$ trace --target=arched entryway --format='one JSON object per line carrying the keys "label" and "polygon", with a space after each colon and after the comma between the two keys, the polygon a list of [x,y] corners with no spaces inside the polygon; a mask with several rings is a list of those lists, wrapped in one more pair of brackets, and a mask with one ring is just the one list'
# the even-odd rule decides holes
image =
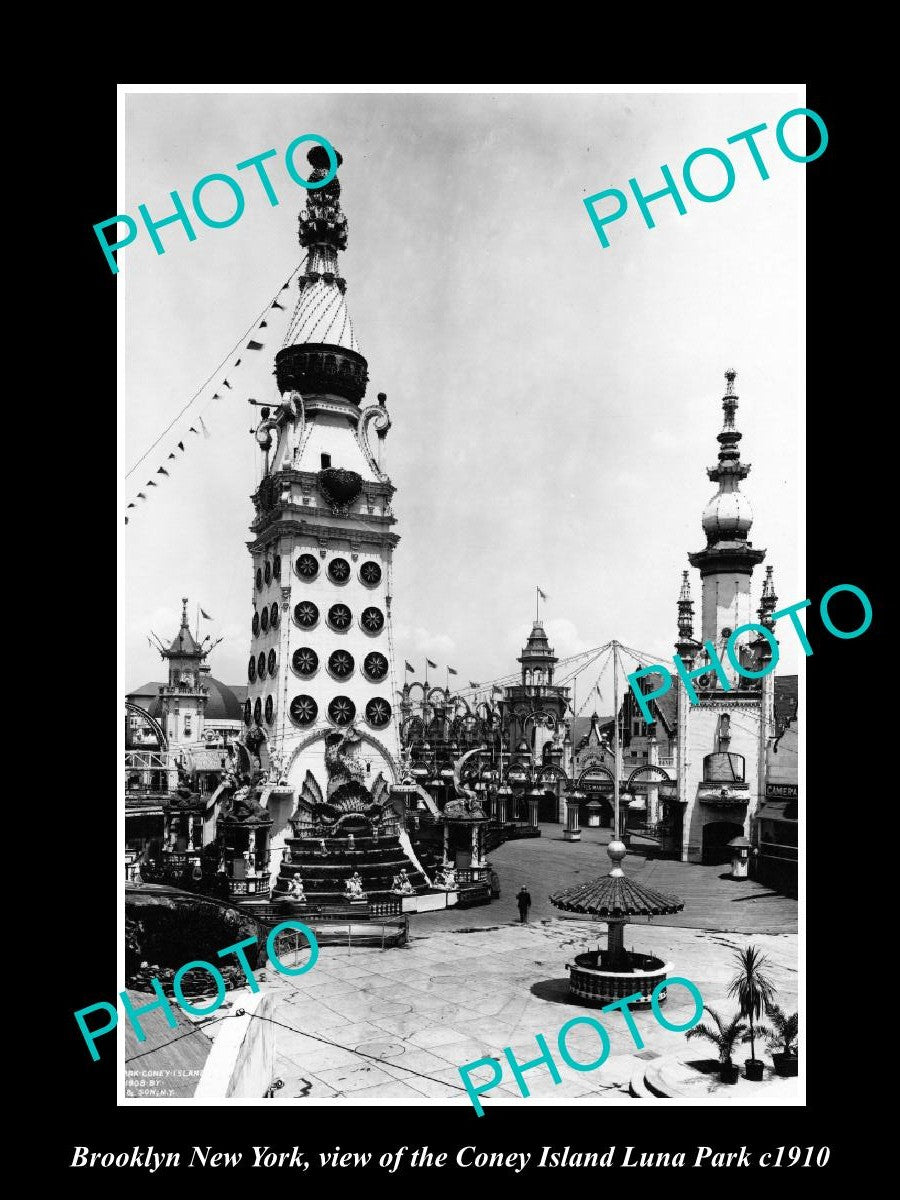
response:
{"label": "arched entryway", "polygon": [[727,844],[734,838],[742,836],[744,832],[743,825],[732,821],[716,821],[705,824],[702,833],[702,863],[706,865],[715,865],[730,862],[732,853]]}

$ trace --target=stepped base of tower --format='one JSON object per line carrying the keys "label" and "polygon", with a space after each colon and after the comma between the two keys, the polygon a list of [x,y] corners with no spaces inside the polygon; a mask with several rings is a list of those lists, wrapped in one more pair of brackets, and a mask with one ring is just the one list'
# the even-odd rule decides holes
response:
{"label": "stepped base of tower", "polygon": [[[346,885],[353,875],[359,873],[362,890],[369,905],[394,898],[403,900],[433,891],[427,877],[406,851],[398,835],[349,837],[296,837],[286,839],[287,854],[280,866],[277,880],[271,894],[271,901],[289,901],[291,883],[295,876],[300,876],[308,905],[320,909],[339,908],[344,911],[350,903]],[[412,890],[404,894],[392,890],[393,880],[404,869]]]}

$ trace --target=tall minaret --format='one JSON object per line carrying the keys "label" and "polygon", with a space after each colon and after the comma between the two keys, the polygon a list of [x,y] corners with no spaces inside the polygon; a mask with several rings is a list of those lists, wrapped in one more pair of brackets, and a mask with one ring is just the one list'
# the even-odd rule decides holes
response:
{"label": "tall minaret", "polygon": [[[749,474],[750,464],[741,462],[739,445],[742,435],[735,427],[735,415],[739,398],[734,392],[735,370],[725,371],[727,386],[723,399],[724,423],[717,439],[720,445],[717,464],[707,470],[708,477],[718,484],[718,489],[704,510],[701,522],[707,539],[707,548],[687,555],[691,565],[699,568],[702,582],[701,623],[701,642],[712,641],[722,660],[732,686],[739,686],[739,677],[726,658],[725,645],[734,629],[753,621],[751,589],[753,567],[763,561],[766,551],[754,548],[748,538],[753,519],[749,501],[740,491],[740,482]],[[752,639],[746,634],[740,639],[742,647]]]}
{"label": "tall minaret", "polygon": [[[399,750],[390,616],[392,551],[399,540],[390,503],[395,489],[380,465],[380,444],[390,426],[383,393],[377,404],[361,407],[368,379],[367,362],[359,350],[345,302],[346,281],[339,275],[338,254],[347,245],[347,221],[340,207],[340,184],[336,178],[309,193],[299,224],[299,241],[308,253],[299,283],[300,296],[274,367],[280,404],[263,410],[256,438],[265,455],[264,473],[253,499],[256,511],[249,548],[253,560],[251,634],[245,725],[264,731],[283,799],[288,791],[295,802],[309,771],[325,796],[324,736],[331,731],[356,727],[366,779],[395,782]],[[308,152],[312,184],[329,175],[329,156],[322,146]],[[371,426],[377,434],[377,450],[368,441]]]}

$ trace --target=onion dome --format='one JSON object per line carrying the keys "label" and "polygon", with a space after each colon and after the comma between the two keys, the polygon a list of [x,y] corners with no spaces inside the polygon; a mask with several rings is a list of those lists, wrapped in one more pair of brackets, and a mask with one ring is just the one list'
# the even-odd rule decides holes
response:
{"label": "onion dome", "polygon": [[705,507],[702,517],[702,526],[709,542],[732,538],[745,539],[753,523],[753,515],[749,500],[741,492],[724,490],[716,493]]}
{"label": "onion dome", "polygon": [[606,851],[613,863],[613,869],[605,876],[549,896],[551,904],[565,911],[607,919],[622,919],[638,916],[650,917],[680,912],[685,905],[677,898],[628,879],[618,864],[626,857],[626,848],[621,841],[611,841]]}

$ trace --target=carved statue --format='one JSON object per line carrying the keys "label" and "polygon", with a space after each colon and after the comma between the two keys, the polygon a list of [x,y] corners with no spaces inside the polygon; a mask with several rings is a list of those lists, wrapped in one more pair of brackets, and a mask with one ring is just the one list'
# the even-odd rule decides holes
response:
{"label": "carved statue", "polygon": [[346,880],[345,887],[346,898],[353,902],[366,901],[367,895],[363,890],[361,877],[357,871],[352,876]]}
{"label": "carved statue", "polygon": [[444,862],[440,864],[435,873],[434,882],[434,887],[443,890],[455,890],[457,887],[456,872],[454,867],[450,863]]}
{"label": "carved statue", "polygon": [[306,903],[306,898],[302,880],[299,874],[295,874],[292,879],[289,890],[288,897],[293,903]]}
{"label": "carved statue", "polygon": [[394,876],[391,889],[394,894],[409,895],[413,893],[413,887],[405,868],[401,868],[400,872]]}

